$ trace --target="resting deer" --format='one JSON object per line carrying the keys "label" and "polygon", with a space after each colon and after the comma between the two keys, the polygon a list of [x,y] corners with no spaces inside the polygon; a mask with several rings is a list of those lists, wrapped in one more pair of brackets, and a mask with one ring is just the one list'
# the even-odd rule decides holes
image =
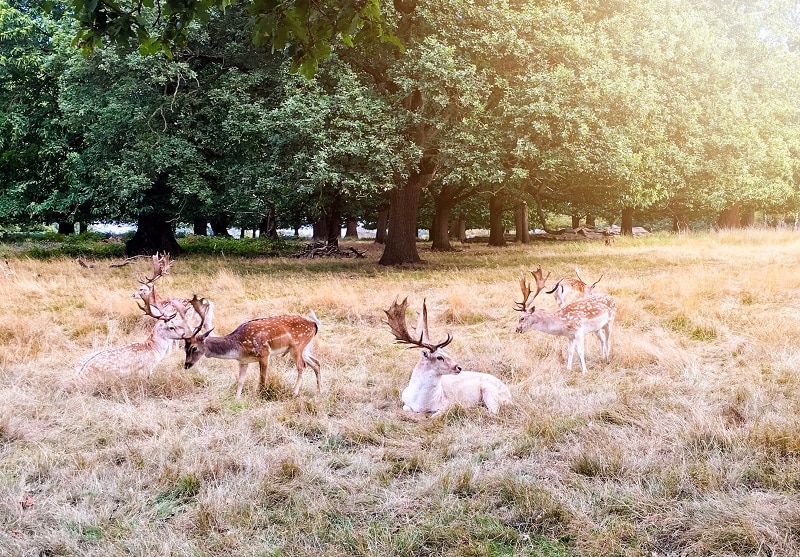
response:
{"label": "resting deer", "polygon": [[201,322],[188,337],[184,337],[186,358],[184,368],[189,369],[203,357],[238,360],[239,366],[236,399],[240,398],[247,369],[250,363],[258,362],[260,371],[259,380],[259,391],[264,392],[270,355],[282,355],[290,351],[296,364],[298,375],[293,390],[294,397],[298,395],[306,364],[315,371],[317,392],[321,392],[320,373],[320,362],[311,355],[311,342],[318,331],[320,323],[312,310],[308,318],[295,315],[285,315],[251,320],[241,324],[231,333],[222,337],[209,337],[210,331],[199,334],[209,307],[196,302],[196,297],[191,302],[193,308],[201,318]]}
{"label": "resting deer", "polygon": [[396,299],[388,310],[384,310],[388,318],[388,324],[398,343],[408,344],[422,349],[419,361],[414,368],[408,385],[402,392],[403,409],[423,413],[437,413],[443,411],[453,402],[469,406],[485,405],[491,414],[496,414],[501,406],[512,403],[511,394],[507,386],[499,379],[489,374],[464,370],[449,356],[442,349],[452,341],[452,336],[448,335],[444,341],[436,344],[430,342],[427,321],[427,310],[425,302],[418,320],[417,331],[419,340],[412,338],[408,331],[405,313],[408,303],[407,298],[399,305]]}
{"label": "resting deer", "polygon": [[[600,340],[602,360],[609,361],[611,334],[616,311],[616,304],[609,295],[593,295],[568,304],[555,313],[541,310],[537,311],[534,305],[529,310],[527,306],[531,291],[530,286],[521,275],[519,281],[523,296],[523,301],[517,304],[517,309],[522,312],[517,329],[517,333],[524,333],[532,328],[548,334],[568,337],[568,347],[567,369],[571,371],[574,352],[577,351],[581,364],[582,372],[586,374],[586,367],[584,353],[585,337],[587,333],[595,332]],[[537,290],[531,301],[537,296],[543,287],[537,282]]]}
{"label": "resting deer", "polygon": [[176,313],[166,314],[163,306],[146,305],[143,309],[146,314],[158,320],[148,339],[143,342],[136,342],[97,353],[86,360],[79,369],[79,374],[99,373],[112,371],[121,374],[146,374],[150,378],[155,367],[165,356],[174,341],[184,338],[187,330],[175,319]]}
{"label": "resting deer", "polygon": [[[201,319],[191,304],[191,300],[174,298],[165,299],[160,297],[155,288],[155,282],[161,277],[169,273],[172,263],[168,253],[160,257],[157,253],[152,256],[153,270],[153,276],[138,281],[141,285],[133,297],[144,301],[144,306],[162,307],[180,313],[188,327],[193,328],[202,323],[203,331],[210,332],[213,328],[213,320],[214,304],[210,300],[204,299],[208,307],[205,319]],[[144,310],[141,304],[139,307]]]}
{"label": "resting deer", "polygon": [[591,286],[582,280],[575,268],[576,278],[565,278],[559,279],[553,288],[546,293],[553,294],[556,299],[557,305],[561,308],[575,301],[595,294],[595,286],[602,280],[603,275],[595,282]]}

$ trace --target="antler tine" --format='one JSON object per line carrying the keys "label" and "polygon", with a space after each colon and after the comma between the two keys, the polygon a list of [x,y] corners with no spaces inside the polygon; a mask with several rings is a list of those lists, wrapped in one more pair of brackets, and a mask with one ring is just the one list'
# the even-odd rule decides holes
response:
{"label": "antler tine", "polygon": [[433,351],[446,346],[452,342],[453,338],[449,333],[442,343],[433,344],[430,339],[427,317],[427,313],[426,298],[423,302],[422,312],[419,319],[418,324],[417,331],[421,333],[421,341],[423,345]]}
{"label": "antler tine", "polygon": [[565,279],[561,278],[556,283],[553,288],[546,292],[548,294],[552,294],[557,290],[561,283],[561,282]]}
{"label": "antler tine", "polygon": [[195,293],[189,303],[195,311],[201,318],[199,325],[195,329],[191,336],[192,337],[196,336],[203,326],[206,318],[207,312],[209,308],[209,302],[204,298],[199,298]]}
{"label": "antler tine", "polygon": [[424,298],[423,302],[422,311],[418,317],[418,321],[416,329],[416,333],[420,334],[420,339],[422,343],[430,344],[430,337],[428,329],[426,300]]}
{"label": "antler tine", "polygon": [[550,271],[545,277],[542,276],[543,272],[540,266],[537,266],[537,269],[534,271],[530,271],[534,278],[536,283],[537,289],[536,293],[534,295],[534,299],[538,294],[539,292],[545,288],[547,277],[548,279],[550,275]]}
{"label": "antler tine", "polygon": [[574,270],[577,278],[582,282],[585,284],[586,284],[580,276],[579,273],[579,269],[576,267]]}
{"label": "antler tine", "polygon": [[515,302],[516,310],[519,311],[525,311],[526,309],[528,299],[530,295],[531,291],[529,283],[525,279],[524,275],[520,274],[518,279],[523,296],[523,302]]}
{"label": "antler tine", "polygon": [[604,276],[604,273],[603,273],[598,280],[591,285],[590,289],[593,289],[596,284],[597,284],[601,281]]}

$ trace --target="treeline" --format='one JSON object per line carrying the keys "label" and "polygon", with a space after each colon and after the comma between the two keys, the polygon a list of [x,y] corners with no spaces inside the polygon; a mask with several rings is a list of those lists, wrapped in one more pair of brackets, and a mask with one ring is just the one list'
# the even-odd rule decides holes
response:
{"label": "treeline", "polygon": [[[87,3],[46,6],[36,1],[0,0],[0,227],[58,221],[66,232],[77,222],[110,221],[138,222],[138,231],[127,247],[129,254],[179,250],[172,231],[179,222],[223,235],[232,226],[260,231],[263,236],[314,222],[317,233],[336,243],[343,223],[361,221],[378,228],[379,240],[386,243],[382,264],[418,261],[415,240],[418,226],[430,229],[434,248],[445,250],[466,224],[490,228],[493,243],[502,243],[505,225],[527,231],[532,216],[536,226],[548,230],[548,214],[620,222],[624,233],[640,222],[670,219],[677,229],[699,222],[736,226],[748,223],[757,210],[780,215],[798,211],[800,56],[797,51],[800,15],[789,3],[695,1],[683,0],[528,2],[481,0],[422,0],[381,5],[385,36],[352,34],[317,55],[311,79],[291,72],[302,58],[292,37],[305,35],[296,22],[283,50],[253,44],[253,3],[234,4],[223,11],[199,2],[203,17],[187,18],[188,37],[163,49],[139,32],[84,54],[72,44]],[[159,26],[162,5],[157,0],[151,11],[139,3],[140,20]]]}

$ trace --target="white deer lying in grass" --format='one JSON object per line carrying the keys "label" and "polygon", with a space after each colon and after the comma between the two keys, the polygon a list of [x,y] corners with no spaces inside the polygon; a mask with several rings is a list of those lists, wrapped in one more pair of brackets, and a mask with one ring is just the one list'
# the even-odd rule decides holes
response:
{"label": "white deer lying in grass", "polygon": [[163,360],[175,340],[180,340],[186,335],[186,331],[179,319],[175,319],[177,314],[165,314],[162,308],[147,304],[142,308],[148,315],[158,319],[147,340],[140,342],[136,342],[106,350],[93,355],[83,362],[78,371],[82,375],[99,373],[104,374],[111,373],[121,375],[134,374],[151,376],[156,365]]}
{"label": "white deer lying in grass", "polygon": [[388,318],[388,324],[398,343],[408,344],[422,349],[419,361],[414,368],[408,385],[403,391],[401,396],[405,410],[424,413],[439,413],[454,403],[466,406],[485,405],[491,414],[496,414],[501,406],[512,403],[511,394],[508,388],[500,379],[485,373],[465,371],[449,356],[442,349],[452,341],[452,336],[448,335],[445,341],[436,344],[430,343],[427,322],[427,309],[424,301],[416,330],[419,334],[419,340],[412,338],[408,331],[405,313],[408,303],[407,297],[400,305],[396,299],[388,310],[384,310]]}

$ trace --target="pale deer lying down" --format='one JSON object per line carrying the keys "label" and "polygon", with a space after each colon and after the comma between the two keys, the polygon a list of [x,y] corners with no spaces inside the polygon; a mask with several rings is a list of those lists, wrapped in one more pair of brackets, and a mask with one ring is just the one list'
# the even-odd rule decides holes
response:
{"label": "pale deer lying down", "polygon": [[396,299],[388,310],[384,310],[388,318],[388,324],[398,343],[409,344],[422,349],[419,361],[414,368],[408,385],[402,392],[403,409],[423,413],[439,413],[453,403],[465,406],[485,405],[491,414],[496,414],[502,405],[512,404],[511,393],[507,386],[499,379],[489,374],[464,370],[449,356],[442,349],[452,341],[450,334],[442,343],[434,344],[429,341],[427,321],[427,309],[424,301],[416,330],[419,334],[419,340],[412,338],[408,331],[405,314],[408,303],[407,297],[400,305]]}
{"label": "pale deer lying down", "polygon": [[143,342],[136,342],[103,351],[92,356],[83,362],[78,371],[81,375],[98,373],[107,374],[111,373],[121,375],[134,374],[151,376],[156,365],[163,360],[174,341],[184,338],[187,332],[174,313],[170,314],[165,314],[162,309],[154,306],[146,306],[145,313],[157,319],[156,323],[148,339]]}
{"label": "pale deer lying down", "polygon": [[[607,362],[610,356],[611,336],[616,310],[616,302],[609,296],[600,293],[581,299],[564,306],[556,313],[540,310],[536,310],[535,306],[527,307],[529,297],[531,292],[530,286],[521,275],[518,280],[524,297],[517,309],[522,312],[517,329],[517,333],[524,333],[532,328],[545,333],[568,338],[568,349],[567,368],[570,372],[572,368],[573,355],[577,351],[581,364],[582,372],[586,373],[584,350],[586,334],[592,332],[597,334],[601,344],[601,358]],[[531,300],[536,297],[543,287],[537,283],[537,292]]]}
{"label": "pale deer lying down", "polygon": [[321,324],[312,310],[308,318],[295,315],[285,315],[251,320],[241,324],[230,334],[220,337],[209,337],[210,331],[199,334],[208,308],[196,302],[196,297],[191,301],[194,309],[201,318],[201,322],[188,337],[184,337],[186,358],[184,368],[188,369],[203,357],[238,360],[239,365],[236,398],[240,398],[247,369],[250,363],[259,362],[259,393],[265,389],[269,359],[273,355],[291,354],[296,364],[298,376],[293,389],[293,396],[298,395],[306,364],[315,371],[317,392],[321,392],[320,371],[320,362],[311,355],[311,342],[317,333]]}

